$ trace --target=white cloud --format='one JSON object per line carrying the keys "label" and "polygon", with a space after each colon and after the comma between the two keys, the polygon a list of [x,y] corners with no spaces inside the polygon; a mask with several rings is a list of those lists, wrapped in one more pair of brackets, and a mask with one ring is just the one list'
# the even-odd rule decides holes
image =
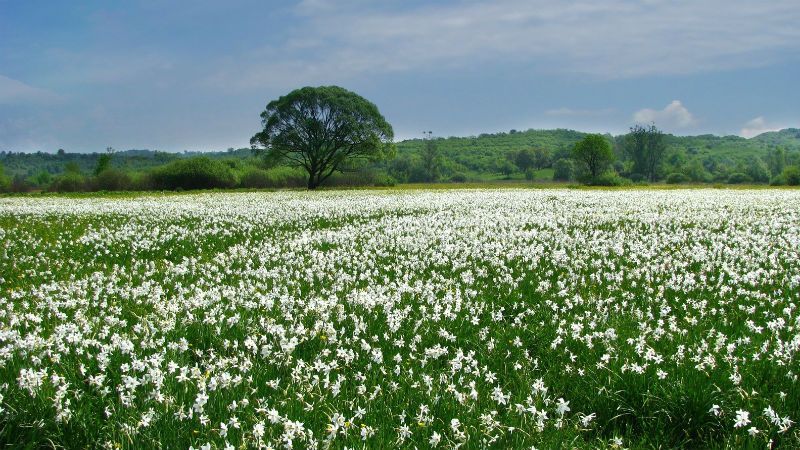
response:
{"label": "white cloud", "polygon": [[686,128],[695,125],[697,122],[691,112],[678,100],[674,100],[664,108],[660,110],[648,109],[643,109],[636,112],[633,117],[634,122],[641,123],[654,123],[658,126],[663,128],[670,129]]}
{"label": "white cloud", "polygon": [[[397,2],[370,2],[351,0],[340,3],[329,0],[303,0],[296,9],[300,22],[273,60],[255,59],[251,67],[236,69],[248,87],[260,80],[254,73],[262,73],[270,83],[281,80],[291,85],[327,80],[332,75],[342,78],[405,70],[440,70],[509,62],[541,72],[582,74],[602,78],[621,78],[660,74],[683,74],[761,66],[786,59],[787,52],[796,55],[800,47],[800,11],[795,0],[775,0],[768,2],[753,2],[746,0],[610,0],[602,2],[583,0],[567,3],[554,0],[500,0],[489,2],[458,0],[446,4],[426,3],[421,6],[409,7]],[[296,52],[298,38],[303,42],[324,42],[314,52]],[[298,71],[286,67],[301,67]]]}
{"label": "white cloud", "polygon": [[747,122],[740,131],[740,136],[747,138],[751,138],[763,133],[773,131],[778,131],[783,128],[772,124],[768,124],[763,116],[759,116]]}
{"label": "white cloud", "polygon": [[47,90],[28,85],[20,81],[0,75],[0,104],[25,103],[36,102],[36,103],[52,101],[58,99],[57,95]]}

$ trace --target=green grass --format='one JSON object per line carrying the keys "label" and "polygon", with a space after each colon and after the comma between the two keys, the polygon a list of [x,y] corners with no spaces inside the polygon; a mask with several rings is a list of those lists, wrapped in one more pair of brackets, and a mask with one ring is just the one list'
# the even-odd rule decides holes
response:
{"label": "green grass", "polygon": [[[614,448],[617,438],[628,448],[752,448],[800,446],[795,425],[782,432],[762,414],[767,406],[796,422],[800,416],[796,355],[799,193],[790,189],[689,189],[685,186],[563,189],[565,184],[510,181],[310,192],[245,192],[155,193],[6,197],[0,201],[0,444],[13,448],[172,448],[281,446],[285,431],[301,421],[305,435],[293,437],[294,448],[305,448],[312,439],[323,447],[334,414],[343,414],[345,423],[330,444],[332,448],[428,448],[434,432],[443,437],[438,449],[463,441],[463,448]],[[29,370],[48,372],[29,392],[21,376]],[[751,424],[735,429],[734,418],[737,410],[749,411]],[[539,430],[535,414],[518,411],[516,405],[548,413]],[[559,422],[556,406],[562,397],[571,408]],[[397,430],[405,423],[413,434],[400,443]],[[509,399],[500,403],[492,396],[496,388]],[[272,408],[279,412],[278,424],[269,421]],[[265,427],[261,440],[253,432],[260,423]],[[209,399],[194,411],[201,392]],[[760,431],[754,438],[746,432],[751,425]],[[547,391],[535,391],[540,379]],[[374,433],[362,441],[362,429]]]}

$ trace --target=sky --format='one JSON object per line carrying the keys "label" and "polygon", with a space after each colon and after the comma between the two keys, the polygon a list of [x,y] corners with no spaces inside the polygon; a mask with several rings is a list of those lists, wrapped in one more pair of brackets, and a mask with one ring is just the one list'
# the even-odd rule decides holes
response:
{"label": "sky", "polygon": [[498,131],[561,128],[620,134],[636,123],[652,123],[669,133],[755,136],[762,132],[800,125],[800,6],[797,0],[576,0],[450,0],[154,1],[0,1],[0,150],[94,152],[106,149],[212,150],[245,147],[261,125],[259,115],[269,101],[302,86],[339,85],[370,99],[393,126],[397,140],[422,137],[422,130],[431,130],[435,136],[465,136]]}

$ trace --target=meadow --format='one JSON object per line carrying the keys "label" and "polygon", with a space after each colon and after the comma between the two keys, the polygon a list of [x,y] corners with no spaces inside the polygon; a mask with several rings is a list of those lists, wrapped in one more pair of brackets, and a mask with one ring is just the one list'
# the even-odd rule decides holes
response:
{"label": "meadow", "polygon": [[199,449],[296,448],[799,448],[800,252],[800,190],[617,190],[519,189],[390,190],[63,197],[0,197],[0,444],[16,448]]}

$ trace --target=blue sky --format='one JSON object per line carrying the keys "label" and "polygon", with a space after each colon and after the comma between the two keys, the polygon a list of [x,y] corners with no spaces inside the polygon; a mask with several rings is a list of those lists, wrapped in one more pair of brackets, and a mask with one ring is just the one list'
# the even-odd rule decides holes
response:
{"label": "blue sky", "polygon": [[748,137],[768,130],[800,126],[800,6],[796,0],[617,0],[595,1],[515,0],[475,1],[363,0],[245,1],[47,1],[0,1],[0,151],[101,151],[110,145],[118,149],[211,150],[245,146],[259,127],[259,115],[267,102],[300,86],[338,84],[373,100],[394,127],[398,139],[420,137],[422,130],[433,130],[438,137],[531,128],[571,128],[586,131],[621,133],[636,122],[652,122],[672,134],[740,134]]}

